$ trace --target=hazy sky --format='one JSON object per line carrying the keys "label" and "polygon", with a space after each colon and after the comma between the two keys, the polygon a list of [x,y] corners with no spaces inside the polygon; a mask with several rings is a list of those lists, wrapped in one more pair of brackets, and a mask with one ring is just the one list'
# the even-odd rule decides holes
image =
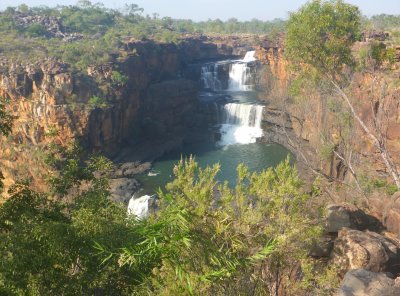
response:
{"label": "hazy sky", "polygon": [[[289,11],[295,11],[299,6],[308,1],[304,0],[138,0],[134,1],[122,0],[94,0],[91,2],[103,2],[107,7],[116,8],[120,8],[126,3],[135,3],[145,9],[145,14],[150,14],[157,13],[161,16],[170,16],[176,18],[183,18],[197,20],[205,20],[209,18],[219,18],[224,20],[230,17],[234,17],[243,20],[248,20],[254,18],[265,20],[271,20],[275,18],[286,18]],[[347,0],[346,2],[354,4],[360,7],[363,14],[370,16],[370,15],[383,13],[392,14],[400,14],[400,0]],[[17,6],[23,3],[33,6],[41,5],[54,6],[58,4],[64,5],[75,4],[77,0],[57,0],[51,1],[47,0],[0,0],[0,10],[8,6]]]}

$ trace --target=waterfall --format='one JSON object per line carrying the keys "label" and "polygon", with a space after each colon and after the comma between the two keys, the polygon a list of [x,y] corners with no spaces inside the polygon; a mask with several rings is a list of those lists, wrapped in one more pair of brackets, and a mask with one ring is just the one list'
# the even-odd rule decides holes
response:
{"label": "waterfall", "polygon": [[209,89],[215,91],[222,90],[222,84],[218,76],[218,70],[219,64],[217,63],[210,63],[202,66],[201,71],[201,79],[203,83],[203,85],[205,89]]}
{"label": "waterfall", "polygon": [[263,133],[261,125],[264,106],[261,105],[249,104],[230,103],[225,105],[221,106],[220,115],[222,119],[220,131],[221,133],[221,139],[218,143],[222,146],[237,144],[242,144],[255,143],[257,138],[262,137]]}
{"label": "waterfall", "polygon": [[145,195],[136,199],[133,195],[132,197],[129,201],[128,206],[128,215],[134,215],[139,219],[143,219],[147,218],[149,209],[149,200],[153,197],[148,195]]}
{"label": "waterfall", "polygon": [[264,107],[260,105],[243,104],[233,103],[228,103],[223,106],[223,123],[225,124],[238,125],[252,127],[260,127],[261,123],[262,116],[262,112]]}
{"label": "waterfall", "polygon": [[227,90],[230,91],[247,91],[252,90],[253,79],[252,74],[252,62],[256,61],[255,55],[255,51],[248,51],[243,59],[237,60],[228,60],[204,64],[201,68],[201,79],[204,89],[215,91]]}
{"label": "waterfall", "polygon": [[248,51],[245,56],[244,59],[236,61],[230,65],[228,90],[233,91],[247,91],[252,90],[251,77],[251,69],[249,66],[250,62],[256,61],[255,55],[255,51]]}

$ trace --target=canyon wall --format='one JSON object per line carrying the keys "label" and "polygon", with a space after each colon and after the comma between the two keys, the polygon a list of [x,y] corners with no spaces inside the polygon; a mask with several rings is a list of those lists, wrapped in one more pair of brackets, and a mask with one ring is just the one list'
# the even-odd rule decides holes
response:
{"label": "canyon wall", "polygon": [[[197,94],[199,86],[199,75],[198,66],[207,60],[214,60],[242,56],[258,42],[267,45],[268,41],[252,36],[186,36],[180,44],[167,44],[150,41],[128,41],[116,52],[111,54],[111,63],[89,68],[83,72],[74,70],[70,65],[50,59],[23,65],[3,60],[0,65],[0,96],[9,99],[9,110],[15,117],[12,136],[1,142],[1,161],[7,184],[11,184],[13,180],[26,176],[33,179],[41,179],[38,172],[34,172],[34,167],[40,167],[38,162],[42,151],[40,147],[54,141],[63,145],[78,140],[88,151],[99,151],[112,157],[119,153],[123,147],[130,147],[137,152],[137,158],[149,158],[162,154],[164,149],[170,149],[187,141],[193,140],[194,130],[204,128],[206,123],[197,110]],[[155,155],[140,152],[158,149]]]}
{"label": "canyon wall", "polygon": [[[280,46],[269,48],[258,47],[257,56],[261,63],[259,87],[261,92],[260,99],[266,102],[263,119],[265,132],[264,141],[280,143],[293,151],[300,160],[304,161],[322,173],[335,179],[343,180],[350,177],[346,163],[331,151],[333,150],[346,158],[353,152],[352,160],[354,166],[374,177],[383,177],[390,181],[387,170],[377,152],[364,132],[348,111],[343,99],[331,94],[322,95],[318,92],[311,91],[298,98],[294,98],[290,93],[290,84],[294,77],[289,71],[288,64],[284,56],[284,49]],[[389,68],[381,69],[373,73],[358,74],[353,76],[351,84],[347,90],[354,104],[357,113],[365,122],[371,131],[375,132],[373,121],[374,117],[380,114],[374,114],[374,108],[381,108],[382,124],[382,131],[387,137],[386,144],[396,164],[400,165],[400,104],[399,61]],[[352,148],[344,147],[339,143],[345,139]],[[379,106],[378,100],[384,105]]]}

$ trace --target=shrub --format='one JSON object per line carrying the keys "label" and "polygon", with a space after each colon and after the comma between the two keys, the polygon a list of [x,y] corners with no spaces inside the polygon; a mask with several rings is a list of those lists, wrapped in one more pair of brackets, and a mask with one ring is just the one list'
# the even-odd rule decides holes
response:
{"label": "shrub", "polygon": [[93,95],[89,100],[89,105],[94,108],[105,108],[109,107],[109,104],[106,99]]}
{"label": "shrub", "polygon": [[128,79],[128,77],[124,75],[117,71],[113,71],[112,74],[111,78],[113,82],[116,86],[123,86],[127,83]]}

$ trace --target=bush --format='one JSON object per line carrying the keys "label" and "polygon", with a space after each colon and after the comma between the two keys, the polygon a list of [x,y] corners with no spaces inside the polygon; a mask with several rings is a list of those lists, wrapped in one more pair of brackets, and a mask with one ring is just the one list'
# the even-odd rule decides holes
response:
{"label": "bush", "polygon": [[35,23],[26,28],[26,36],[31,37],[45,37],[49,34],[48,33],[46,29],[43,25]]}
{"label": "bush", "polygon": [[111,78],[114,84],[118,86],[123,86],[127,83],[128,79],[128,77],[124,75],[117,71],[113,71],[112,74]]}
{"label": "bush", "polygon": [[107,108],[109,107],[109,103],[106,100],[106,99],[96,96],[92,96],[89,100],[88,102],[91,107],[96,108]]}

